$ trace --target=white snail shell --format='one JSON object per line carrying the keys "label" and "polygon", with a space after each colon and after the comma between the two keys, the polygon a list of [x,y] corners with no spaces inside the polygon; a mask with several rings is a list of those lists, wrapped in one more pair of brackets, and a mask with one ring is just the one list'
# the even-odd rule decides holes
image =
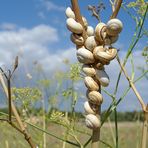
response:
{"label": "white snail shell", "polygon": [[118,35],[116,36],[110,36],[111,43],[115,43],[118,39],[119,36]]}
{"label": "white snail shell", "polygon": [[103,98],[101,94],[97,91],[90,91],[88,94],[88,98],[91,103],[94,104],[100,105],[103,101]]}
{"label": "white snail shell", "polygon": [[96,26],[95,31],[95,37],[97,41],[100,41],[98,42],[102,44],[104,41],[104,39],[106,35],[105,31],[106,27],[106,24],[102,23],[100,23]]}
{"label": "white snail shell", "polygon": [[87,65],[85,63],[82,67],[82,71],[88,76],[95,76],[96,75],[96,71],[91,65]]}
{"label": "white snail shell", "polygon": [[115,58],[117,54],[117,50],[115,48],[111,48],[107,49],[102,46],[97,46],[93,51],[94,57],[102,62],[109,62]]}
{"label": "white snail shell", "polygon": [[84,28],[87,29],[88,25],[87,19],[83,16],[82,15],[82,19],[84,24]]}
{"label": "white snail shell", "polygon": [[84,44],[84,40],[83,37],[77,34],[72,33],[71,36],[71,41],[75,44],[79,46],[82,46]]}
{"label": "white snail shell", "polygon": [[84,109],[86,114],[96,114],[94,110],[93,110],[91,105],[87,100],[84,104]]}
{"label": "white snail shell", "polygon": [[96,41],[94,37],[95,36],[91,36],[87,38],[84,45],[85,45],[86,48],[92,52],[93,50],[97,45]]}
{"label": "white snail shell", "polygon": [[93,63],[94,63],[95,60],[93,55],[92,52],[91,52],[85,48],[83,46],[81,49],[80,47],[77,51],[77,58],[80,63],[88,64]]}
{"label": "white snail shell", "polygon": [[107,34],[111,36],[117,36],[122,30],[123,26],[122,22],[118,19],[112,19],[108,21],[107,24]]}
{"label": "white snail shell", "polygon": [[75,15],[71,8],[69,7],[68,6],[65,12],[65,13],[67,17],[67,18],[71,18],[75,19]]}
{"label": "white snail shell", "polygon": [[109,78],[109,77],[105,71],[106,70],[96,70],[96,77],[99,81],[102,86],[107,87],[108,86],[110,81]]}
{"label": "white snail shell", "polygon": [[101,125],[100,119],[98,119],[95,115],[91,114],[87,114],[89,115],[86,115],[85,123],[87,127],[94,130],[99,128]]}
{"label": "white snail shell", "polygon": [[84,82],[87,88],[91,91],[98,91],[99,90],[99,86],[95,80],[91,77],[90,76],[87,76],[84,78]]}
{"label": "white snail shell", "polygon": [[105,69],[104,68],[104,65],[101,63],[99,62],[95,64],[95,68],[101,70]]}
{"label": "white snail shell", "polygon": [[72,32],[77,34],[81,34],[83,32],[83,28],[81,24],[77,22],[72,18],[68,18],[66,24],[67,24],[67,28]]}
{"label": "white snail shell", "polygon": [[93,36],[94,34],[94,28],[92,26],[88,26],[86,31],[88,36]]}

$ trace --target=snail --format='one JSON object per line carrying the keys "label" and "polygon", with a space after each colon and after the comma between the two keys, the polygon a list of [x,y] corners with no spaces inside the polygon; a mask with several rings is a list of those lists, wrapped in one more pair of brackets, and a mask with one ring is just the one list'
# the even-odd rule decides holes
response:
{"label": "snail", "polygon": [[92,26],[88,26],[86,31],[88,36],[93,36],[94,34],[94,28]]}
{"label": "snail", "polygon": [[75,15],[71,8],[69,7],[68,7],[65,12],[65,13],[67,17],[67,18],[71,18],[75,19]]}
{"label": "snail", "polygon": [[75,44],[79,46],[82,46],[84,44],[84,40],[83,37],[77,34],[72,33],[71,36],[71,41]]}
{"label": "snail", "polygon": [[83,15],[82,18],[84,25],[84,29],[87,30],[88,24],[87,20]]}
{"label": "snail", "polygon": [[115,36],[111,36],[109,37],[111,41],[112,44],[116,42],[117,41],[119,36],[117,35]]}
{"label": "snail", "polygon": [[107,34],[110,36],[117,36],[122,30],[123,26],[122,22],[118,19],[112,19],[108,21],[106,27],[107,25]]}
{"label": "snail", "polygon": [[87,127],[94,130],[99,128],[101,125],[100,119],[98,119],[95,115],[91,114],[87,114],[89,115],[86,115],[85,123]]}
{"label": "snail", "polygon": [[97,46],[93,51],[94,57],[102,62],[109,62],[115,58],[117,54],[117,50],[116,49],[111,47],[112,48],[107,49],[102,46]]}
{"label": "snail", "polygon": [[100,63],[102,62],[98,62],[94,64],[95,68],[101,70],[105,69],[104,68],[104,64]]}
{"label": "snail", "polygon": [[103,98],[101,94],[99,92],[95,91],[92,91],[88,92],[88,96],[87,94],[89,101],[93,104],[97,104],[98,105],[102,104],[103,100]]}
{"label": "snail", "polygon": [[84,64],[82,67],[82,71],[88,76],[95,76],[96,75],[96,71],[92,66]]}
{"label": "snail", "polygon": [[93,63],[94,63],[95,60],[93,55],[92,52],[91,52],[85,48],[83,46],[81,49],[80,47],[77,51],[77,58],[80,63],[88,64]]}
{"label": "snail", "polygon": [[73,18],[68,18],[66,24],[67,24],[67,28],[72,32],[78,34],[82,34],[83,30],[83,28],[81,24],[76,22]]}
{"label": "snail", "polygon": [[84,104],[84,109],[86,114],[94,114],[95,115],[96,114],[94,110],[92,109],[93,107],[91,104],[91,102],[90,104],[87,100]]}
{"label": "snail", "polygon": [[106,35],[106,31],[105,33],[106,28],[106,24],[102,23],[100,23],[96,26],[95,31],[95,37],[97,41],[101,44],[105,43],[104,42],[104,39]]}
{"label": "snail", "polygon": [[92,52],[93,50],[97,45],[96,41],[94,37],[95,36],[91,36],[87,38],[84,45],[85,45],[86,48]]}
{"label": "snail", "polygon": [[91,91],[98,91],[99,90],[99,86],[95,80],[91,77],[90,76],[87,76],[84,78],[84,82],[87,88]]}
{"label": "snail", "polygon": [[105,71],[106,70],[96,70],[96,78],[98,79],[102,86],[107,87],[109,85],[109,81],[110,83],[109,77]]}

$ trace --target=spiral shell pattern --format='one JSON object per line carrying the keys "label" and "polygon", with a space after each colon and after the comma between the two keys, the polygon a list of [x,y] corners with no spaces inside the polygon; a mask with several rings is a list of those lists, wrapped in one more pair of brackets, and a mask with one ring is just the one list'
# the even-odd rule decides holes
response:
{"label": "spiral shell pattern", "polygon": [[[85,17],[82,17],[83,23],[84,21],[84,26],[83,26],[75,20],[75,15],[73,11],[72,11],[70,7],[68,7],[65,12],[67,17],[67,28],[72,32],[71,37],[71,41],[75,44],[76,44],[77,49],[78,49],[76,53],[78,61],[83,64],[82,69],[85,75],[84,82],[87,89],[86,95],[88,100],[84,104],[84,108],[86,116],[86,118],[85,122],[87,127],[94,130],[99,129],[101,124],[100,117],[98,114],[99,111],[98,108],[103,102],[103,97],[101,93],[99,93],[100,88],[101,86],[106,87],[108,86],[110,81],[109,77],[105,71],[104,65],[109,65],[112,60],[116,57],[117,53],[117,52],[116,48],[112,47],[111,44],[116,42],[123,27],[122,23],[120,20],[116,19],[112,19],[107,22],[107,24],[101,22],[94,28],[90,26],[89,25]],[[83,31],[86,31],[86,36],[87,36],[85,40],[82,36]]]}

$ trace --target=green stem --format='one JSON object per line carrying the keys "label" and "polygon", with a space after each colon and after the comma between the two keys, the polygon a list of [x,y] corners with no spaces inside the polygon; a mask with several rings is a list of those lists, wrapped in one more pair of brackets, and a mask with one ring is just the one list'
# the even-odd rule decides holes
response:
{"label": "green stem", "polygon": [[28,122],[26,122],[26,123],[34,128],[35,128],[42,132],[46,133],[46,134],[56,138],[57,139],[62,141],[66,141],[65,142],[77,147],[79,147],[79,144],[77,144],[68,140],[66,140],[57,136],[53,134],[48,132],[49,131],[44,130],[41,128],[35,125]]}

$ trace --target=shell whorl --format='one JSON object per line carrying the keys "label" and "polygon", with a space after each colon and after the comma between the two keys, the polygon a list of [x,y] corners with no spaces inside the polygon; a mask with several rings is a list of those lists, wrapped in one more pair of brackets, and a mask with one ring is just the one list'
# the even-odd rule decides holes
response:
{"label": "shell whorl", "polygon": [[91,65],[87,65],[85,63],[82,67],[82,71],[88,76],[92,77],[96,75],[96,71],[95,68],[94,69]]}
{"label": "shell whorl", "polygon": [[117,50],[115,48],[111,48],[107,49],[102,46],[98,46],[94,49],[93,53],[94,57],[99,60],[105,62],[109,62],[115,58],[117,54]]}
{"label": "shell whorl", "polygon": [[84,109],[86,114],[94,114],[95,116],[96,113],[93,109],[93,105],[87,101],[84,103]]}
{"label": "shell whorl", "polygon": [[95,115],[91,114],[90,114],[86,115],[86,117],[85,122],[87,127],[94,130],[99,128],[101,125],[100,119],[98,119]]}
{"label": "shell whorl", "polygon": [[72,33],[71,36],[71,41],[78,46],[80,46],[84,45],[84,38],[81,36],[77,34]]}
{"label": "shell whorl", "polygon": [[107,34],[111,36],[117,36],[122,30],[123,26],[122,22],[118,19],[112,19],[108,21],[107,24]]}
{"label": "shell whorl", "polygon": [[98,79],[102,86],[107,87],[109,85],[109,81],[110,83],[109,77],[105,71],[106,70],[96,70],[96,78]]}
{"label": "shell whorl", "polygon": [[72,18],[68,18],[66,24],[67,24],[67,28],[72,32],[77,34],[81,34],[83,32],[83,28],[81,24],[77,22]]}
{"label": "shell whorl", "polygon": [[88,92],[88,95],[87,95],[90,102],[93,104],[101,105],[103,101],[103,98],[101,94],[97,91],[92,91]]}
{"label": "shell whorl", "polygon": [[99,86],[95,80],[91,77],[89,76],[87,76],[84,78],[84,82],[86,86],[88,89],[88,90],[93,91],[98,91],[99,90]]}
{"label": "shell whorl", "polygon": [[85,48],[83,46],[81,49],[80,47],[77,51],[77,58],[80,63],[88,64],[93,63],[94,63],[95,60],[93,55],[92,52],[91,52]]}
{"label": "shell whorl", "polygon": [[85,45],[86,48],[92,52],[93,52],[93,50],[97,45],[97,43],[94,37],[95,36],[91,36],[87,38],[84,45]]}
{"label": "shell whorl", "polygon": [[71,18],[75,19],[75,15],[71,8],[69,7],[68,6],[65,12],[65,13],[67,17],[67,18]]}

